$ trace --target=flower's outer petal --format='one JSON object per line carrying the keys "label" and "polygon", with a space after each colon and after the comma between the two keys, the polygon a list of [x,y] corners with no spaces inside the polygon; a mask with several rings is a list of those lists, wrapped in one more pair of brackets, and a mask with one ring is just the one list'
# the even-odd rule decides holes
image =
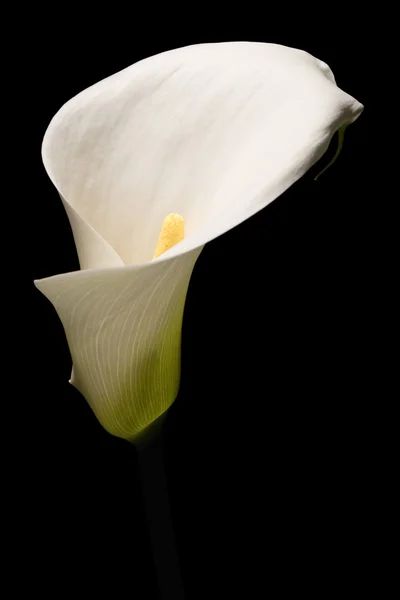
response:
{"label": "flower's outer petal", "polygon": [[73,361],[73,373],[71,382],[84,395],[102,425],[112,434],[133,441],[173,403],[178,392],[180,377],[180,356],[182,319],[187,289],[193,268],[201,249],[197,249],[171,261],[156,261],[145,267],[126,266],[107,269],[86,270],[56,276],[34,282],[40,291],[52,302],[63,324]]}
{"label": "flower's outer petal", "polygon": [[121,266],[124,264],[121,258],[99,233],[92,228],[75,210],[68,202],[61,198],[69,220],[73,234],[81,269],[86,269],[107,268],[117,266]]}
{"label": "flower's outer petal", "polygon": [[143,264],[151,260],[163,220],[167,214],[177,212],[185,218],[185,240],[163,255],[164,260],[202,245],[246,219],[275,199],[306,172],[325,152],[334,133],[344,124],[353,122],[363,109],[362,104],[338,88],[329,66],[305,52],[273,44],[245,42],[228,42],[216,44],[202,44],[169,51],[141,61],[84,91],[66,104],[56,115],[47,130],[43,144],[43,159],[49,175],[60,193],[85,221],[105,239],[126,264]]}

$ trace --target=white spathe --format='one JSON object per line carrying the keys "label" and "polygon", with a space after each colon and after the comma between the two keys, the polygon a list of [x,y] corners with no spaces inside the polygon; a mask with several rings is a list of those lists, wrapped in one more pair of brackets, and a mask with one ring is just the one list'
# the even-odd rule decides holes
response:
{"label": "white spathe", "polygon": [[[43,158],[46,170],[60,194],[70,220],[82,270],[35,281],[54,306],[64,326],[73,361],[72,383],[83,393],[103,426],[115,435],[132,440],[171,405],[179,389],[181,327],[186,294],[192,270],[204,244],[255,214],[291,186],[324,154],[334,133],[342,126],[356,120],[364,106],[337,87],[329,66],[305,52],[273,44],[240,42],[194,45],[169,51],[141,61],[80,93],[61,108],[50,124],[43,141]],[[185,239],[153,262],[152,258],[163,220],[168,213],[179,213],[185,218]]]}

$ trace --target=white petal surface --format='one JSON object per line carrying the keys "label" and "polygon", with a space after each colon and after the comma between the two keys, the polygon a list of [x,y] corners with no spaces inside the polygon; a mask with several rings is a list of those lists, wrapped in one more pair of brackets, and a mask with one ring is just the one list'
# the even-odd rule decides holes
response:
{"label": "white petal surface", "polygon": [[92,228],[90,224],[85,221],[68,202],[62,199],[72,230],[78,254],[81,269],[90,269],[120,266],[124,264],[121,258],[99,233]]}
{"label": "white petal surface", "polygon": [[197,45],[171,51],[143,60],[84,91],[65,105],[50,124],[43,143],[43,157],[47,171],[61,194],[74,208],[114,249],[126,264],[143,263],[151,260],[161,223],[167,214],[177,212],[185,218],[186,240],[170,252],[170,257],[203,244],[247,218],[272,201],[307,171],[324,153],[334,132],[343,124],[353,121],[362,110],[362,105],[337,87],[328,66],[304,52],[273,44],[237,42]]}
{"label": "white petal surface", "polygon": [[201,249],[197,249],[175,260],[155,262],[145,268],[128,267],[82,271],[52,277],[35,282],[40,291],[52,302],[63,324],[71,353],[74,367],[71,383],[84,395],[101,423],[111,434],[132,440],[167,409],[174,401],[178,392],[180,377],[180,352],[182,319],[187,289],[192,270]]}
{"label": "white petal surface", "polygon": [[[39,280],[35,284],[53,303],[64,326],[74,365],[72,383],[84,394],[103,426],[115,435],[133,440],[174,402],[179,386],[181,324],[187,288],[194,264],[204,244],[261,210],[301,177],[325,152],[334,133],[343,125],[353,122],[362,111],[362,105],[337,87],[328,65],[304,52],[272,44],[238,42],[190,46],[148,58],[89,88],[67,103],[52,120],[43,143],[43,158],[46,169],[62,198],[74,233],[82,271]],[[185,219],[185,239],[151,263],[163,219],[170,213],[179,213]]]}

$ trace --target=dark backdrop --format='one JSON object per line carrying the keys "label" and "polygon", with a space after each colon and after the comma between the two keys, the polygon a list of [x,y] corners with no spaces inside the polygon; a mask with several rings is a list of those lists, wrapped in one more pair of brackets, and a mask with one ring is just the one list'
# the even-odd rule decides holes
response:
{"label": "dark backdrop", "polygon": [[361,441],[367,405],[358,384],[369,375],[363,372],[359,350],[365,337],[365,313],[359,289],[367,264],[360,235],[367,210],[365,171],[368,113],[368,93],[365,74],[365,42],[356,26],[302,31],[300,24],[293,35],[282,22],[267,24],[256,13],[245,23],[238,14],[235,26],[199,25],[194,17],[183,12],[184,23],[156,18],[161,34],[151,28],[151,16],[143,20],[120,16],[125,26],[120,35],[117,22],[82,22],[78,17],[64,30],[64,16],[48,16],[49,24],[33,31],[26,47],[25,99],[31,107],[23,124],[27,133],[20,153],[30,175],[30,191],[27,209],[29,318],[34,327],[26,346],[32,371],[22,403],[23,457],[16,479],[23,478],[15,556],[25,575],[14,583],[46,597],[69,595],[108,593],[110,597],[156,598],[154,572],[141,501],[135,449],[104,432],[81,395],[68,384],[71,362],[62,327],[50,303],[32,286],[31,280],[79,268],[70,228],[60,201],[41,164],[40,146],[47,124],[64,102],[86,87],[144,57],[175,47],[200,42],[238,40],[275,42],[307,50],[330,65],[340,87],[367,106],[362,117],[347,130],[343,151],[337,163],[315,183],[313,177],[335,152],[333,147],[314,169],[265,210],[206,246],[196,265],[190,285],[184,317],[181,388],[166,425],[166,461],[176,538],[188,598],[282,597],[296,592],[323,599],[350,577],[349,592],[367,577],[359,554],[367,540],[359,481],[368,464]]}

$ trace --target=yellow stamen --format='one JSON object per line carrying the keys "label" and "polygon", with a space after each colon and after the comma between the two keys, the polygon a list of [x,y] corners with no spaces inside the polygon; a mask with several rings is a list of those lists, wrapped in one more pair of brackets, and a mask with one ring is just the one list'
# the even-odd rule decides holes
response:
{"label": "yellow stamen", "polygon": [[159,237],[155,252],[153,258],[153,260],[171,248],[184,239],[184,220],[182,216],[176,213],[172,213],[165,217]]}

